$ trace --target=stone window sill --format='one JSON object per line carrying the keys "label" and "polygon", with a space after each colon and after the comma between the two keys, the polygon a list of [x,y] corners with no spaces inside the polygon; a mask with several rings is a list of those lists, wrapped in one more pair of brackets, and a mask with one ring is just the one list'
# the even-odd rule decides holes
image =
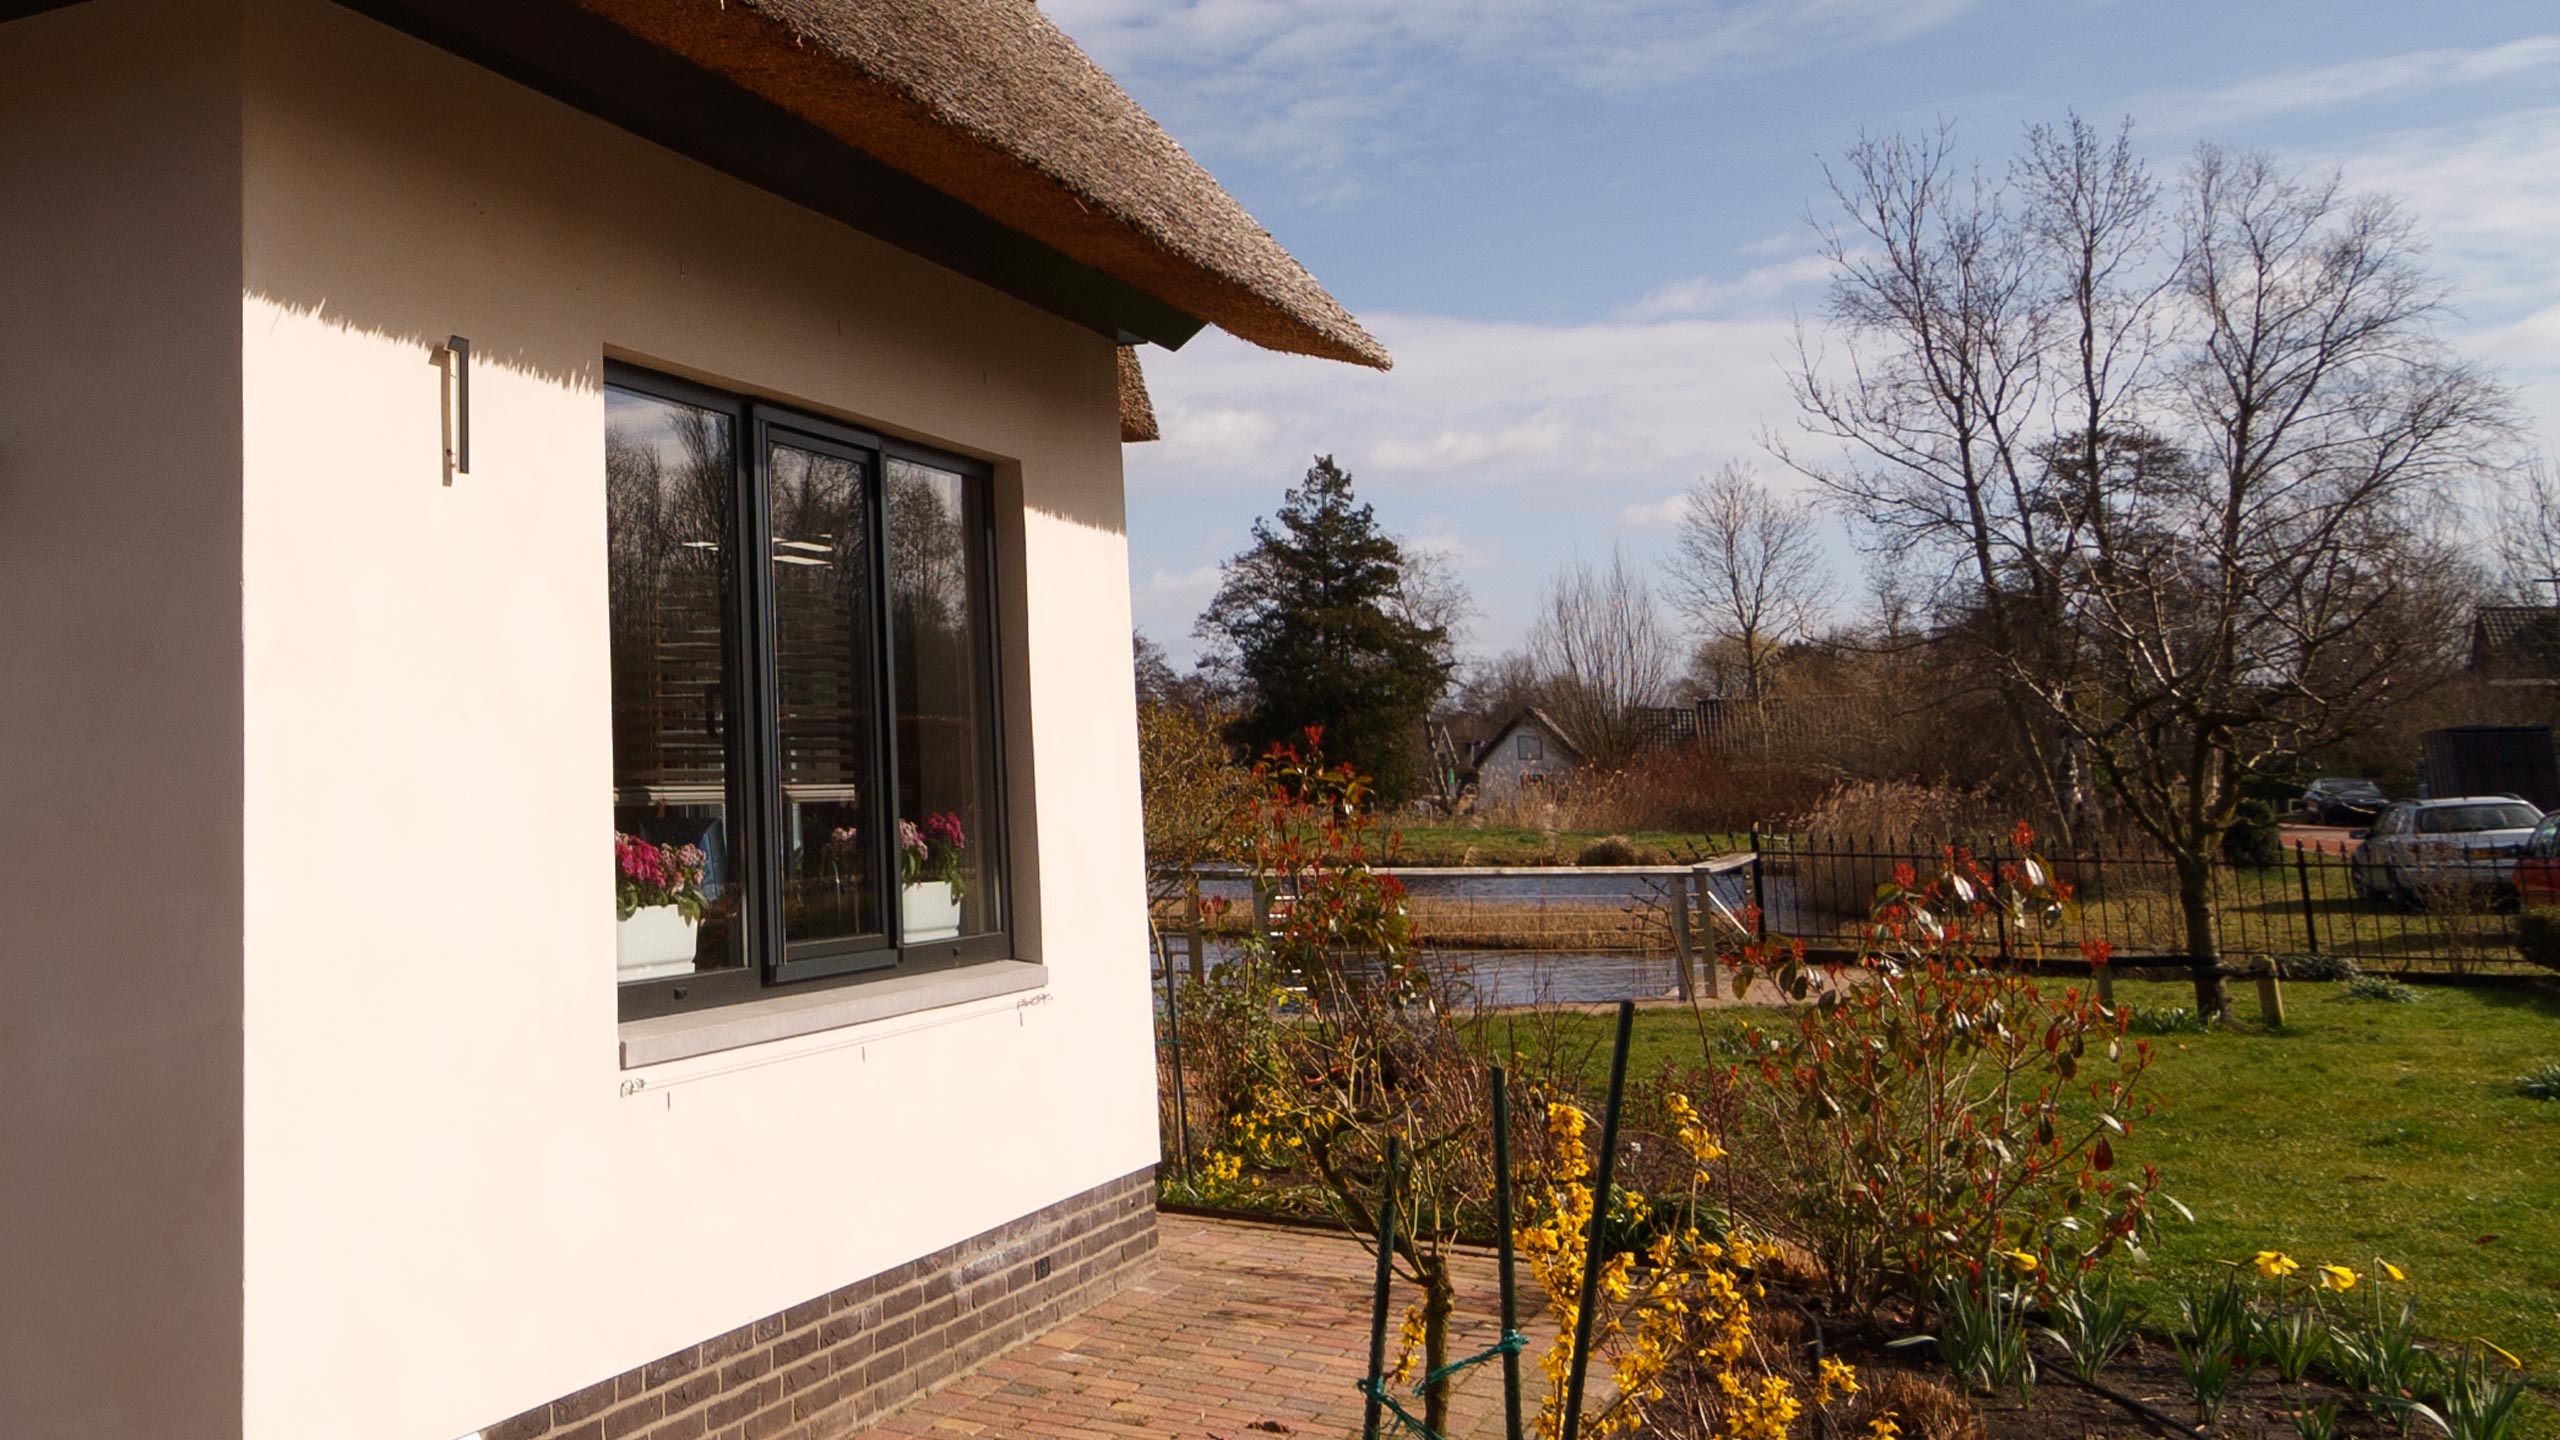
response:
{"label": "stone window sill", "polygon": [[1045,965],[1002,959],[905,974],[803,994],[774,996],[719,1008],[624,1022],[619,1027],[621,1069],[625,1070],[898,1017],[974,1001],[1041,989],[1048,981]]}

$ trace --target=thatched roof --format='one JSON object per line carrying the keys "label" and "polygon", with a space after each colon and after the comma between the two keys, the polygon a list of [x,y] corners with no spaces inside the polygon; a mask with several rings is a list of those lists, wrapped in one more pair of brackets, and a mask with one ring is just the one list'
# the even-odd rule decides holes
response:
{"label": "thatched roof", "polygon": [[1239,336],[1269,348],[1387,368],[1386,351],[1136,103],[1027,0],[573,0],[579,7],[812,123],[821,130],[1075,260]]}
{"label": "thatched roof", "polygon": [[1118,351],[1118,384],[1121,420],[1121,439],[1123,443],[1151,442],[1160,439],[1160,428],[1134,345],[1122,345]]}

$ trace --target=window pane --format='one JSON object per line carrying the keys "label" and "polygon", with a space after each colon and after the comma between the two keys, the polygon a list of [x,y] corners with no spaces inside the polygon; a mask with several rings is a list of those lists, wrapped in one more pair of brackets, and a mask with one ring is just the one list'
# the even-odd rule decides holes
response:
{"label": "window pane", "polygon": [[877,826],[865,812],[874,802],[872,760],[876,742],[874,588],[867,464],[856,460],[775,443],[768,454],[773,545],[772,572],[778,676],[785,934],[792,948],[830,949],[856,937],[883,935]]}
{"label": "window pane", "polygon": [[619,973],[625,983],[743,964],[732,828],[728,821],[728,724],[733,713],[723,640],[733,547],[728,544],[734,477],[732,421],[718,413],[609,387],[607,394],[608,551]]}
{"label": "window pane", "polygon": [[1001,922],[1001,878],[994,860],[992,803],[995,744],[987,690],[990,659],[982,552],[971,540],[981,498],[972,493],[978,482],[952,472],[896,458],[887,461],[887,515],[891,580],[904,939],[914,944],[992,931]]}

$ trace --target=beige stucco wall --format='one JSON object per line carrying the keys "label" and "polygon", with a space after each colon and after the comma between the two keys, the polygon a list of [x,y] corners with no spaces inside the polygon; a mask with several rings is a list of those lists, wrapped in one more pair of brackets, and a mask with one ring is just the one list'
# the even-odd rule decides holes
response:
{"label": "beige stucco wall", "polygon": [[0,25],[0,742],[0,881],[8,911],[0,930],[0,1271],[0,1435],[47,1440],[180,1440],[236,1434],[240,1389],[240,769],[237,32],[212,10],[176,0],[106,0]]}
{"label": "beige stucco wall", "polygon": [[[248,0],[244,273],[238,318],[245,397],[246,1433],[261,1440],[441,1440],[1149,1164],[1155,1159],[1114,359],[1107,341],[672,156],[319,0]],[[1004,535],[1017,910],[1023,956],[1051,967],[1049,990],[626,1074],[615,1054],[601,364],[612,353],[988,457],[1024,502]],[[432,348],[456,332],[477,344],[473,473],[444,475],[444,382]]]}

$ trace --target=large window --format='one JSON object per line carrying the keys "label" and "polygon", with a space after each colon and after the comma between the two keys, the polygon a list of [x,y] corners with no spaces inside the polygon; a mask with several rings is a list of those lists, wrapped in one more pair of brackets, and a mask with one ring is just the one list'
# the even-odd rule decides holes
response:
{"label": "large window", "polygon": [[844,983],[887,971],[1004,955],[1006,926],[987,470],[975,463],[618,367],[607,375],[607,472],[618,971],[625,1019],[739,1001],[783,985]]}

